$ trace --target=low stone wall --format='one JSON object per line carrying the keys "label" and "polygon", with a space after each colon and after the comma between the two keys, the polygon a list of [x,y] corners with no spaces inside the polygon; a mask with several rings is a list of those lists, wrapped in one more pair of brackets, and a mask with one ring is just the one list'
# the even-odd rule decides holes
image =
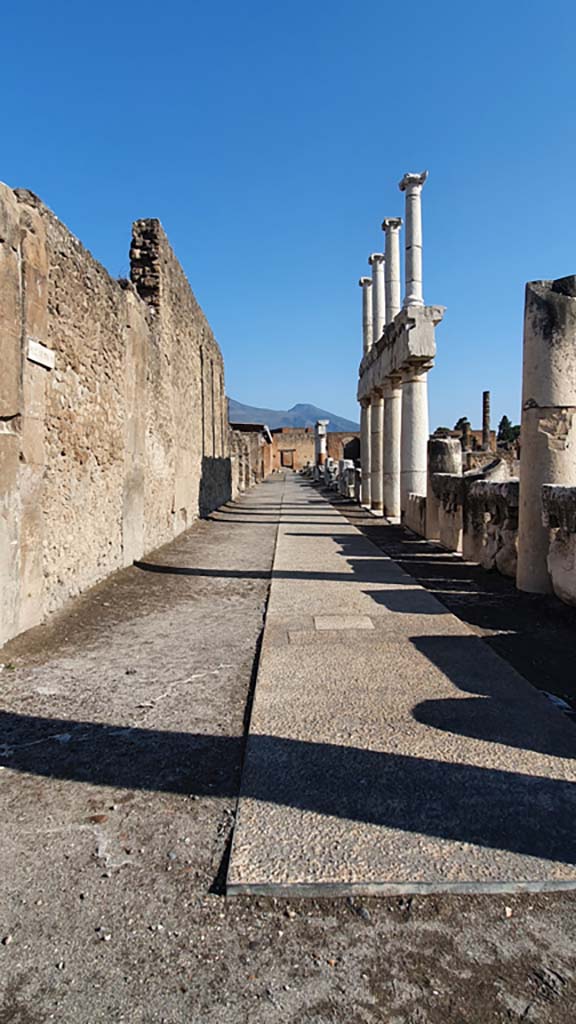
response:
{"label": "low stone wall", "polygon": [[487,569],[496,569],[504,575],[515,578],[517,561],[518,510],[519,496],[519,481],[517,479],[498,482],[481,480],[471,481],[466,489],[464,508],[463,554],[466,559],[477,562]]}
{"label": "low stone wall", "polygon": [[576,487],[553,485],[543,485],[542,492],[543,525],[550,530],[550,542],[547,562],[554,592],[562,601],[576,606]]}
{"label": "low stone wall", "polygon": [[464,478],[460,475],[444,473],[436,473],[430,477],[433,494],[437,501],[438,537],[439,543],[448,550],[460,552],[462,548],[464,491]]}
{"label": "low stone wall", "polygon": [[[462,475],[449,473],[429,473],[429,498],[410,494],[404,524],[419,535],[437,542],[449,551],[461,552],[466,559],[477,562],[487,569],[496,569],[503,574],[514,578],[516,570],[519,486],[518,480],[502,479],[509,472],[506,464],[493,460],[485,471],[488,478],[479,474]],[[434,506],[435,516],[426,515],[427,503]],[[434,537],[426,526],[434,521]]]}
{"label": "low stone wall", "polygon": [[103,577],[173,538],[198,516],[230,499],[232,486],[223,361],[219,348],[158,220],[142,220],[134,224],[131,252],[131,281],[115,281],[45,205],[34,194],[0,185],[0,616],[0,643],[43,620],[46,615]]}

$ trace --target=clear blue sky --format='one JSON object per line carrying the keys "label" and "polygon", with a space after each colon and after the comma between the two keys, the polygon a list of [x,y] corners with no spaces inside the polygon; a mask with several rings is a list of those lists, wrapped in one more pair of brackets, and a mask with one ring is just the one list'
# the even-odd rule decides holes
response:
{"label": "clear blue sky", "polygon": [[361,4],[334,0],[184,2],[102,1],[92,6],[34,0],[24,5],[7,4],[2,15],[0,179],[36,191],[114,276],[127,273],[130,221],[143,216],[159,216],[223,349],[229,394],[245,403],[279,408],[308,401],[356,420],[355,388],[361,347],[359,275],[367,273],[367,254],[382,247],[381,219],[404,213],[397,182],[406,170],[430,169],[424,193],[424,289],[426,301],[447,305],[446,319],[437,334],[438,360],[430,377],[431,425],[452,425],[462,413],[479,425],[482,389],[491,388],[494,419],[519,416],[524,281],[576,273],[575,189],[576,139],[576,4],[571,0],[544,5],[526,0],[471,5],[439,0]]}

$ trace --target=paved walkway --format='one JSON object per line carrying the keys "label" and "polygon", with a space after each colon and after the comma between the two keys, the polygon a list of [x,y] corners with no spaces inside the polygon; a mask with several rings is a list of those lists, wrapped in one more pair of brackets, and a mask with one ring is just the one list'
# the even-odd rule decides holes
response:
{"label": "paved walkway", "polygon": [[369,541],[307,482],[290,476],[284,492],[263,645],[257,681],[228,880],[228,892],[313,893],[395,893],[541,890],[576,887],[575,727],[479,637]]}

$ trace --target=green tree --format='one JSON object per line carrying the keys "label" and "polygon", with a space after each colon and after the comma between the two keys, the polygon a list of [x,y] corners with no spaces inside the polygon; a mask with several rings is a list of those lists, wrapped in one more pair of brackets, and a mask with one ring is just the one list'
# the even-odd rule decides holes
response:
{"label": "green tree", "polygon": [[497,441],[501,443],[506,443],[514,440],[513,431],[514,429],[509,419],[506,415],[503,415],[498,426]]}

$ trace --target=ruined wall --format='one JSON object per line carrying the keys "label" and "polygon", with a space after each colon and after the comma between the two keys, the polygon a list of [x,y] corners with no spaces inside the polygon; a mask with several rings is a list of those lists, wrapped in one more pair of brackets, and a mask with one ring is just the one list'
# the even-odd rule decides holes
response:
{"label": "ruined wall", "polygon": [[315,458],[315,441],[313,428],[278,428],[272,431],[273,445],[272,463],[274,470],[280,470],[284,468],[291,468],[297,471],[301,470],[307,463],[314,464]]}
{"label": "ruined wall", "polygon": [[135,224],[131,253],[131,283],[114,281],[49,209],[30,193],[0,185],[0,347],[3,369],[0,386],[0,642],[37,623],[73,595],[179,533],[199,515],[226,501],[231,496],[231,472],[222,355],[158,221],[140,221]]}
{"label": "ruined wall", "polygon": [[230,434],[232,473],[232,498],[236,498],[240,494],[266,477],[269,472],[270,450],[272,445],[264,444],[260,433],[231,429]]}
{"label": "ruined wall", "polygon": [[337,462],[342,459],[349,459],[353,461],[359,460],[360,456],[360,436],[359,432],[329,432],[327,434],[327,456],[333,458]]}
{"label": "ruined wall", "polygon": [[556,485],[544,485],[542,489],[542,520],[544,528],[549,531],[549,543],[547,563],[551,578],[554,594],[567,604],[576,605],[576,487]]}
{"label": "ruined wall", "polygon": [[479,480],[471,482],[467,489],[464,513],[464,529],[463,552],[465,558],[477,562],[487,569],[496,569],[504,575],[515,578],[517,565],[519,481],[511,479],[502,481],[488,480]]}

